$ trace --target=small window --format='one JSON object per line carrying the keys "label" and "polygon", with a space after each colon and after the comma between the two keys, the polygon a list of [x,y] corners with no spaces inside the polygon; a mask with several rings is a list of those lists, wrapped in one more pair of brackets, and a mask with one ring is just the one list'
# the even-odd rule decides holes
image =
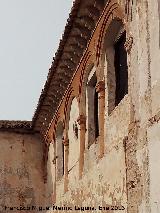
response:
{"label": "small window", "polygon": [[115,44],[114,46],[115,52],[114,62],[115,68],[116,86],[115,103],[115,105],[116,107],[128,92],[128,75],[127,58],[127,53],[124,46],[126,39],[126,32],[124,32],[118,39]]}
{"label": "small window", "polygon": [[89,80],[87,84],[87,90],[88,108],[88,142],[88,146],[89,146],[94,143],[96,139],[99,135],[99,105],[98,92],[96,90],[97,80],[96,73],[94,73]]}
{"label": "small window", "polygon": [[128,92],[128,75],[127,56],[127,52],[125,48],[126,36],[126,32],[124,28],[124,26],[121,20],[114,19],[109,26],[106,33],[105,38],[104,46],[105,62],[105,71],[107,86],[108,94],[107,92],[108,100],[108,115],[110,115],[115,108],[121,101]]}

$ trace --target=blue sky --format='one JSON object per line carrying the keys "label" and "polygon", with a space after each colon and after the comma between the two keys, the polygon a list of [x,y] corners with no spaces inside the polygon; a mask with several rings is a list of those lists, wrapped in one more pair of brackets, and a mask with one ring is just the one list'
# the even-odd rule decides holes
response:
{"label": "blue sky", "polygon": [[47,77],[48,71],[52,61],[52,59],[58,47],[59,41],[62,35],[72,4],[72,0],[0,0],[0,75],[0,120],[31,120],[34,112],[42,89]]}

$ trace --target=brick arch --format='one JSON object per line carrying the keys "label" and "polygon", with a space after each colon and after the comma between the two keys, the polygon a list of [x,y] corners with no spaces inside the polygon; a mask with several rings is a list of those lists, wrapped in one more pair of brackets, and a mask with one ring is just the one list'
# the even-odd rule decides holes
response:
{"label": "brick arch", "polygon": [[[98,80],[99,81],[103,80],[101,75],[101,79],[99,79],[99,60],[100,60],[103,53],[105,37],[106,31],[113,19],[118,18],[116,19],[121,19],[124,24],[126,28],[127,33],[128,32],[127,27],[125,23],[125,20],[124,15],[119,4],[117,0],[109,0],[104,9],[102,14],[103,18],[99,20],[97,24],[98,28],[97,33],[91,38],[92,42],[89,42],[88,47],[88,48],[84,54],[82,62],[78,67],[77,70],[78,70],[73,80],[68,87],[68,88],[65,94],[65,97],[59,105],[60,107],[58,108],[56,113],[58,118],[55,119],[55,115],[51,122],[51,124],[48,129],[46,133],[45,137],[50,134],[50,133],[55,132],[56,126],[56,122],[60,121],[60,120],[64,122],[64,123],[67,128],[68,116],[68,111],[70,108],[71,99],[74,97],[78,98],[77,99],[79,104],[80,114],[81,115],[85,114],[85,108],[83,103],[85,103],[85,83],[84,83],[86,78],[87,80],[87,75],[90,71],[91,66],[93,63],[96,67],[96,72]],[[66,103],[66,98],[68,99]],[[94,51],[90,50],[94,49]],[[76,83],[79,82],[78,84]]]}
{"label": "brick arch", "polygon": [[90,62],[87,67],[83,76],[81,88],[80,101],[80,114],[85,115],[86,115],[86,106],[85,108],[86,104],[86,86],[88,79],[90,73],[93,68],[94,66],[95,68],[94,62]]}
{"label": "brick arch", "polygon": [[[56,123],[63,122],[64,128],[64,133],[67,134],[69,118],[69,115],[72,102],[72,101],[75,97],[77,101],[79,104],[79,100],[78,93],[75,91],[79,90],[75,87],[79,85],[74,86],[74,90],[72,85],[71,83],[67,90],[65,94],[64,99],[61,100],[63,101],[59,104],[59,108],[57,110],[58,119],[57,119]],[[52,120],[55,121],[55,119]],[[53,122],[52,125],[53,127]],[[54,126],[56,126],[55,124]]]}
{"label": "brick arch", "polygon": [[[108,92],[108,113],[110,114],[114,108],[115,106],[115,93],[116,87],[114,81],[115,83],[115,73],[113,72],[114,66],[113,68],[113,63],[110,62],[115,59],[114,58],[114,50],[110,49],[109,44],[107,50],[107,43],[113,43],[113,41],[115,37],[118,26],[123,28],[126,32],[128,39],[126,37],[126,41],[125,46],[127,52],[129,53],[133,40],[129,31],[125,18],[125,14],[123,10],[117,0],[112,0],[114,1],[108,1],[103,12],[104,16],[103,20],[101,21],[100,26],[99,34],[95,43],[96,43],[96,64],[98,68],[101,60],[101,64],[105,65],[105,60],[107,60],[107,73],[106,82],[105,82],[109,91]],[[106,75],[105,70],[106,69],[103,69],[104,73],[102,74]]]}
{"label": "brick arch", "polygon": [[64,97],[60,103],[54,116],[50,124],[46,133],[45,138],[46,142],[49,143],[52,141],[54,141],[55,143],[56,137],[56,132],[57,126],[59,122],[62,122],[64,127],[64,135],[66,139],[67,137],[68,121],[69,117],[69,113],[71,105],[72,100],[75,98],[76,98],[78,103],[79,103],[79,98],[76,92],[75,93],[75,88],[73,89],[72,85],[70,85],[64,96]]}
{"label": "brick arch", "polygon": [[109,26],[114,19],[121,20],[127,32],[128,30],[128,29],[126,25],[125,15],[122,9],[117,0],[112,0],[114,1],[109,0],[104,9],[103,14],[105,14],[105,15],[102,22],[101,21],[100,27],[99,36],[98,34],[95,44],[96,42],[96,62],[98,67],[100,60],[101,56],[102,58],[103,53],[105,38],[107,30]]}
{"label": "brick arch", "polygon": [[[65,123],[65,128],[66,134],[68,131],[69,127],[70,113],[73,100],[76,98],[78,104],[79,106],[79,101],[78,97],[73,94],[69,97],[69,99],[67,103],[66,109],[64,109]],[[79,108],[80,110],[80,105]]]}
{"label": "brick arch", "polygon": [[[127,33],[128,31],[128,30],[125,19],[125,15],[122,11],[122,9],[117,0],[112,0],[114,1],[109,0],[104,9],[103,14],[106,14],[100,24],[99,22],[97,23],[101,25],[100,26],[100,28],[98,36],[94,38],[94,47],[96,51],[91,55],[93,56],[87,59],[89,60],[86,59],[86,63],[84,69],[82,69],[81,74],[80,81],[81,83],[79,91],[80,95],[80,103],[81,101],[80,108],[80,114],[86,114],[85,111],[85,98],[86,82],[88,78],[90,72],[93,66],[97,67],[96,68],[96,76],[98,81],[102,81],[104,78],[104,71],[103,67],[99,67],[99,63],[103,56],[105,39],[107,30],[112,22],[115,20],[123,21],[122,22]],[[86,52],[86,56],[85,58],[87,58],[87,54]],[[89,51],[88,54],[89,56]],[[83,70],[83,74],[82,72]]]}
{"label": "brick arch", "polygon": [[55,114],[54,119],[51,127],[49,127],[50,129],[50,133],[49,131],[48,137],[50,137],[50,142],[54,142],[55,144],[56,137],[56,133],[57,127],[59,123],[59,122],[63,122],[64,123],[59,114],[60,113],[56,113],[56,116]]}
{"label": "brick arch", "polygon": [[82,64],[81,69],[79,80],[79,91],[78,89],[79,96],[81,95],[83,87],[83,83],[86,72],[86,70],[90,69],[87,67],[93,66],[91,65],[95,63],[92,61],[94,61],[93,57],[94,59],[94,55],[90,53],[92,52],[88,50],[85,55],[84,58],[84,60]]}

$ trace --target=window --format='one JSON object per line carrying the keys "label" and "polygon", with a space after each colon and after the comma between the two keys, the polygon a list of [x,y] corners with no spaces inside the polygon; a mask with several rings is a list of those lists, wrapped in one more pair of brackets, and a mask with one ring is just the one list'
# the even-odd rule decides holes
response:
{"label": "window", "polygon": [[94,143],[96,139],[99,135],[99,109],[98,96],[98,92],[96,90],[97,79],[95,71],[93,74],[91,71],[91,78],[89,75],[87,86],[87,100],[88,104],[87,105],[88,109],[87,110],[88,114],[87,118],[88,116],[88,146],[89,146],[93,143]]}
{"label": "window", "polygon": [[128,92],[128,75],[127,58],[127,53],[124,46],[126,39],[126,32],[124,32],[118,39],[115,44],[114,46],[115,52],[114,62],[115,66],[116,85],[115,103],[115,105],[116,107]]}
{"label": "window", "polygon": [[121,101],[128,92],[128,76],[127,57],[127,53],[125,47],[126,37],[126,33],[124,29],[124,26],[121,20],[114,19],[108,28],[106,33],[104,45],[105,61],[105,68],[106,66],[105,74],[107,83],[108,97],[108,112],[109,116],[110,114],[114,109]]}

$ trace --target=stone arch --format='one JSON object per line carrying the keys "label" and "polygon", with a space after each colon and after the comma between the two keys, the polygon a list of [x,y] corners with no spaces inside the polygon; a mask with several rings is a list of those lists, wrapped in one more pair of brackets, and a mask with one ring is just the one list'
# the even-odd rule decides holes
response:
{"label": "stone arch", "polygon": [[129,31],[126,24],[125,15],[122,8],[117,0],[112,0],[114,1],[108,1],[108,2],[105,7],[103,12],[106,14],[103,19],[99,27],[100,27],[100,31],[98,36],[97,37],[95,42],[96,46],[95,45],[96,51],[96,63],[98,67],[99,65],[99,63],[101,59],[102,56],[103,58],[103,47],[106,33],[107,29],[112,21],[112,20],[117,19],[123,20],[122,21],[126,29],[126,30],[128,34],[128,30]]}

